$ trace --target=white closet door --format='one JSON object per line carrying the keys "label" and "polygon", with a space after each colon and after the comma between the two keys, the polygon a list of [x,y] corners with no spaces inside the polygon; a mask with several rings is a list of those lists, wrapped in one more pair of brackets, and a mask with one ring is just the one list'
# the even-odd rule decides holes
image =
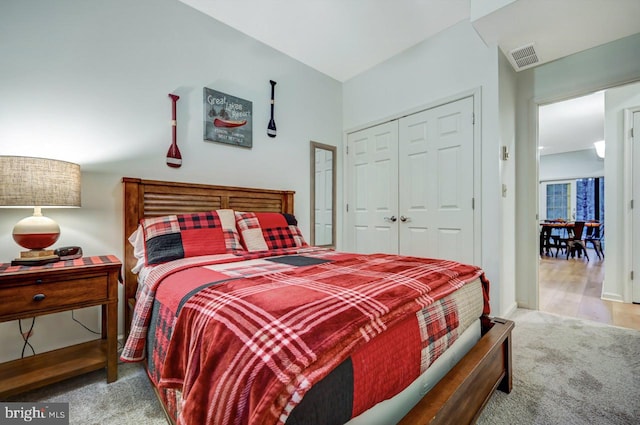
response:
{"label": "white closet door", "polygon": [[473,129],[473,98],[466,98],[402,118],[399,127],[399,188],[400,254],[436,258],[444,258],[467,263],[474,263],[473,178],[474,174]]}
{"label": "white closet door", "polygon": [[376,252],[398,254],[398,223],[397,219],[398,197],[398,122],[394,121],[349,134],[347,140],[348,156],[348,208],[347,245],[351,251],[362,253],[372,253]]}

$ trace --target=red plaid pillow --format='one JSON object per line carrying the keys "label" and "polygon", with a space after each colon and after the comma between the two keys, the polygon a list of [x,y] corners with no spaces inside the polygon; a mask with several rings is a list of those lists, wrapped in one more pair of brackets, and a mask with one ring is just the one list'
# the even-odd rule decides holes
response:
{"label": "red plaid pillow", "polygon": [[286,248],[302,247],[307,245],[297,225],[297,221],[293,215],[280,213],[250,212],[236,212],[236,223],[244,246],[249,252]]}
{"label": "red plaid pillow", "polygon": [[173,215],[151,218],[140,220],[143,231],[145,251],[145,265],[157,264],[177,259],[204,255],[219,254],[238,251],[242,249],[235,226],[233,210],[221,210],[200,213]]}

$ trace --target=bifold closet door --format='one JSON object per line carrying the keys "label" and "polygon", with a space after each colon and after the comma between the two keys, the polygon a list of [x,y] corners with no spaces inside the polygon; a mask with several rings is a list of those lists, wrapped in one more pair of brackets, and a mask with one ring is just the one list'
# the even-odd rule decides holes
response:
{"label": "bifold closet door", "polygon": [[380,252],[416,256],[448,259],[474,264],[474,157],[473,98],[469,97],[349,134],[347,138],[347,250],[364,253]]}
{"label": "bifold closet door", "polygon": [[347,141],[348,184],[347,223],[347,245],[349,250],[361,253],[398,253],[398,224],[397,220],[398,198],[398,122],[394,121],[349,134]]}
{"label": "bifold closet door", "polygon": [[449,259],[467,263],[474,263],[473,178],[474,174],[473,131],[473,99],[469,97],[404,117],[399,123],[399,254]]}

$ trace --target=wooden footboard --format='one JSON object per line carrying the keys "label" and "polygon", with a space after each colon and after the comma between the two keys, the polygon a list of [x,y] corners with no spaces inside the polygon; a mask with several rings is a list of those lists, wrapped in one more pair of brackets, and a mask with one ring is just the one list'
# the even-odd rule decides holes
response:
{"label": "wooden footboard", "polygon": [[483,335],[480,340],[442,379],[402,420],[398,425],[449,424],[459,425],[475,423],[482,410],[496,388],[508,393],[512,390],[511,357],[511,332],[514,327],[514,322],[497,318],[483,320]]}

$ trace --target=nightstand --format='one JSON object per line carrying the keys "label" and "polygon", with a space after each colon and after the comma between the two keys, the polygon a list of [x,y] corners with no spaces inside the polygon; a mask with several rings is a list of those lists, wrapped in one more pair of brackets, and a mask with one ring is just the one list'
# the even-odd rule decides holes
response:
{"label": "nightstand", "polygon": [[107,383],[117,380],[117,329],[118,285],[122,263],[115,256],[107,255],[64,261],[38,266],[12,266],[8,263],[0,264],[0,322],[22,319],[98,305],[102,305],[102,338],[0,364],[0,399],[94,370],[106,368]]}

